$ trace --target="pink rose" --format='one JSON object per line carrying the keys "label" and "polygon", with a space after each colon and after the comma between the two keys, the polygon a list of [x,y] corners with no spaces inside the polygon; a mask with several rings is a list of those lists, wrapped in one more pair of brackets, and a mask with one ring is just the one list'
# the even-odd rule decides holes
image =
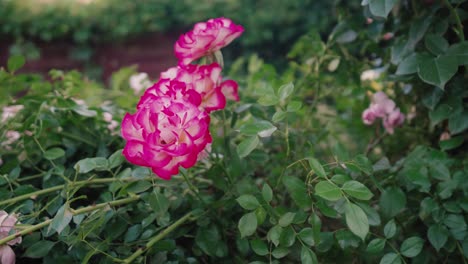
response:
{"label": "pink rose", "polygon": [[385,128],[389,134],[393,134],[394,132],[394,128],[398,126],[402,125],[405,119],[405,115],[400,112],[399,108],[397,108],[387,116],[388,117],[384,119],[383,122]]}
{"label": "pink rose", "polygon": [[195,24],[193,30],[180,36],[174,47],[176,56],[179,60],[179,64],[186,65],[190,64],[191,62],[211,53],[217,51],[226,46],[243,33],[244,29],[242,26],[234,24],[230,19],[221,17],[220,18],[211,19],[206,22],[202,22]]}
{"label": "pink rose", "polygon": [[389,134],[394,134],[394,128],[403,124],[405,117],[396,106],[395,102],[389,98],[385,93],[381,92],[376,92],[372,98],[372,102],[368,108],[363,111],[362,115],[362,119],[364,124],[369,125],[373,124],[377,118],[382,118],[384,127]]}
{"label": "pink rose", "polygon": [[[170,96],[174,98],[183,98],[204,109],[208,112],[223,109],[226,104],[226,99],[239,101],[238,90],[238,86],[236,82],[232,80],[227,80],[222,83],[221,71],[221,67],[216,63],[208,65],[189,65],[182,67],[173,67],[160,74],[160,80],[146,91],[145,94],[147,93],[159,96]],[[177,83],[181,82],[185,84]]]}
{"label": "pink rose", "polygon": [[373,111],[369,108],[365,110],[364,111],[362,114],[362,119],[364,123],[364,124],[369,125],[373,124],[375,120],[377,117]]}
{"label": "pink rose", "polygon": [[[9,214],[2,210],[0,213],[0,240],[16,232],[14,227],[18,222],[17,217],[13,214],[9,215]],[[11,240],[4,245],[0,246],[0,263],[5,264],[15,264],[15,256],[14,252],[10,246],[17,244],[21,244],[22,240],[21,236],[19,236],[12,240]]]}
{"label": "pink rose", "polygon": [[127,141],[123,153],[127,160],[137,165],[151,167],[154,173],[164,179],[169,179],[179,171],[179,166],[186,168],[192,167],[196,163],[199,153],[203,151],[207,144],[213,141],[209,132],[209,125],[210,119],[207,113],[201,110],[195,105],[181,98],[173,98],[169,96],[160,96],[145,92],[135,114],[126,114],[122,122],[122,135]]}

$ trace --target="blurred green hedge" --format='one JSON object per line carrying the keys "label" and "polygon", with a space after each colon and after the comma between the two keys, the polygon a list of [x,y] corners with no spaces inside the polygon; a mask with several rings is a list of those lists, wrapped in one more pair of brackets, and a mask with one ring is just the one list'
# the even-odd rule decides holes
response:
{"label": "blurred green hedge", "polygon": [[[294,39],[314,27],[320,32],[326,32],[336,20],[336,5],[331,1],[297,0],[293,1],[275,0],[186,0],[182,1],[158,0],[125,1],[119,0],[30,0],[15,1],[11,0],[0,0],[0,39],[9,39],[17,42],[38,41],[49,42],[63,40],[82,45],[104,42],[124,40],[130,37],[151,32],[181,32],[190,28],[193,23],[213,17],[225,16],[244,26],[246,30],[243,37],[239,40],[240,46],[237,51],[246,53],[261,48],[261,55],[271,58],[280,54],[285,54]],[[348,2],[342,3],[347,6],[352,5]]]}

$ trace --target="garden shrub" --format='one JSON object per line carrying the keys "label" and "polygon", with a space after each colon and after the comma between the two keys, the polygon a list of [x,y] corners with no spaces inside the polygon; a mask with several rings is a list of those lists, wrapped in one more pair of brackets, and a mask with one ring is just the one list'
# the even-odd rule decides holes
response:
{"label": "garden shrub", "polygon": [[[93,91],[102,91],[102,87],[80,77],[78,73],[51,72],[52,82],[43,81],[39,77],[14,73],[23,62],[19,56],[11,58],[6,70],[0,71],[0,87],[7,87],[2,104],[10,106],[0,129],[2,140],[0,177],[0,217],[19,222],[1,232],[22,233],[22,243],[7,245],[13,249],[19,262],[33,259],[52,263],[60,261],[103,263],[123,262],[178,263],[353,263],[465,263],[468,256],[467,213],[468,172],[467,137],[467,43],[464,32],[466,0],[434,2],[369,0],[363,2],[364,17],[342,10],[339,23],[326,37],[313,30],[296,41],[288,55],[291,64],[282,72],[257,56],[242,57],[223,69],[223,75],[239,83],[239,102],[227,102],[223,110],[210,112],[211,152],[191,168],[183,168],[168,181],[160,179],[147,168],[129,165],[121,154],[124,143],[110,121],[121,120],[126,111],[134,112],[138,99],[126,83],[134,69],[124,69],[114,76],[113,88],[99,94],[101,100],[96,100]],[[0,247],[7,248],[5,234],[0,233]],[[76,95],[83,90],[88,103],[82,103]],[[199,63],[219,62],[219,54]],[[398,109],[397,121],[388,123],[391,115]],[[369,111],[379,119],[370,122]],[[113,103],[101,104],[111,98]]]}

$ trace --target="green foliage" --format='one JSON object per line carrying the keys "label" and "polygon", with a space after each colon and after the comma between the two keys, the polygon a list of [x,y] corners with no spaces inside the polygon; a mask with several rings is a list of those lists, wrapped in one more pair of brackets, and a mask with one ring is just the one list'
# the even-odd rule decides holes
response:
{"label": "green foliage", "polygon": [[[21,137],[0,150],[0,207],[19,216],[18,230],[23,231],[23,243],[13,247],[20,260],[36,259],[40,262],[139,263],[301,263],[458,263],[468,257],[468,186],[465,179],[468,173],[467,142],[466,42],[458,21],[467,24],[463,11],[467,1],[447,1],[437,2],[362,0],[364,16],[356,16],[355,5],[335,6],[341,20],[332,31],[322,34],[312,30],[297,40],[288,55],[289,66],[281,72],[255,55],[242,57],[233,62],[228,76],[239,82],[241,100],[212,115],[212,149],[209,157],[167,181],[157,179],[148,169],[129,166],[121,155],[122,141],[116,130],[110,130],[102,114],[111,113],[118,122],[127,109],[133,109],[137,99],[126,83],[134,68],[123,69],[115,74],[110,89],[84,79],[76,72],[51,71],[51,83],[32,75],[15,75],[22,62],[21,58],[12,58],[6,70],[0,71],[1,105],[21,104],[25,107],[0,126],[1,142],[7,142],[7,131],[18,131]],[[362,123],[361,112],[369,105],[368,94],[383,91],[391,97],[408,119],[392,133],[383,133],[382,125],[367,126]],[[358,77],[366,69],[378,71],[378,77],[367,79]],[[85,105],[77,101],[78,93],[86,100]],[[393,37],[384,37],[386,32],[395,32]]]}

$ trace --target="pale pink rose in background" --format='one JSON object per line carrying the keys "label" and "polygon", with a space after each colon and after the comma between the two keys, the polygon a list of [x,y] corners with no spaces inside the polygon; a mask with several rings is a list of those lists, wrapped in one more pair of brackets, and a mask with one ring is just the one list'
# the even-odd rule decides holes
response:
{"label": "pale pink rose in background", "polygon": [[107,112],[103,112],[103,117],[104,121],[109,122],[111,122],[113,117],[113,115],[111,113]]}
{"label": "pale pink rose in background", "polygon": [[[160,74],[160,80],[151,87],[147,89],[145,93],[161,96],[170,96],[174,98],[184,98],[208,112],[223,109],[226,104],[226,99],[239,101],[238,90],[238,86],[236,82],[232,80],[222,81],[221,68],[217,63],[207,65],[189,65],[182,67],[173,67]],[[185,83],[185,87],[178,82]]]}
{"label": "pale pink rose in background", "polygon": [[377,117],[372,110],[368,108],[369,109],[364,110],[364,112],[362,114],[362,119],[364,123],[364,124],[369,125],[373,124],[375,120]]}
{"label": "pale pink rose in background", "polygon": [[[0,213],[0,240],[16,232],[14,228],[15,224],[19,223],[16,216],[13,214],[9,215],[9,214],[2,210]],[[22,237],[20,236],[12,240],[11,240],[5,245],[0,246],[0,263],[5,264],[14,264],[16,259],[14,252],[10,247],[16,244],[20,244],[22,241]]]}
{"label": "pale pink rose in background", "polygon": [[382,39],[385,41],[391,40],[394,36],[394,33],[390,32],[388,32],[386,33],[382,36]]}
{"label": "pale pink rose in background", "polygon": [[394,111],[389,114],[388,114],[387,118],[384,118],[383,123],[385,128],[389,134],[393,134],[394,132],[394,128],[398,126],[402,125],[405,119],[405,116],[400,112],[399,108],[396,108]]}
{"label": "pale pink rose in background", "polygon": [[24,109],[24,106],[22,105],[10,105],[12,106],[7,106],[3,107],[2,112],[1,122],[4,122],[11,118],[12,118],[17,115],[17,113],[23,109]]}
{"label": "pale pink rose in background", "polygon": [[18,140],[21,136],[19,132],[17,131],[10,130],[5,133],[6,140],[0,143],[1,146],[5,147],[5,149],[7,149],[11,150],[11,145]]}
{"label": "pale pink rose in background", "polygon": [[389,98],[384,92],[378,92],[373,95],[371,103],[369,107],[363,111],[362,115],[362,119],[364,124],[369,125],[373,124],[377,118],[381,118],[386,131],[390,134],[394,134],[394,128],[402,125],[405,119],[405,115],[400,112],[399,108],[395,108],[396,106],[395,102]]}
{"label": "pale pink rose in background", "polygon": [[438,140],[443,141],[451,139],[451,136],[449,132],[448,131],[444,131],[440,136],[440,139]]}
{"label": "pale pink rose in background", "polygon": [[131,89],[134,90],[134,94],[136,95],[140,94],[141,91],[151,86],[152,85],[151,81],[150,81],[147,73],[141,72],[143,73],[139,73],[132,75],[129,79],[129,84]]}
{"label": "pale pink rose in background", "polygon": [[144,166],[152,168],[153,172],[163,179],[168,179],[179,172],[179,166],[186,168],[192,167],[196,163],[198,156],[212,140],[209,130],[209,126],[210,118],[207,113],[201,110],[193,104],[182,99],[175,100],[168,96],[156,96],[152,94],[145,94],[135,114],[126,114],[122,122],[122,126],[121,130],[123,138],[127,140],[123,153],[127,160],[137,165]]}
{"label": "pale pink rose in background", "polygon": [[176,56],[179,60],[179,64],[186,65],[190,64],[191,62],[216,51],[217,51],[226,46],[243,33],[244,29],[242,26],[234,24],[230,19],[221,17],[219,18],[210,19],[206,22],[200,22],[195,25],[192,31],[190,31],[180,36],[174,47]]}

